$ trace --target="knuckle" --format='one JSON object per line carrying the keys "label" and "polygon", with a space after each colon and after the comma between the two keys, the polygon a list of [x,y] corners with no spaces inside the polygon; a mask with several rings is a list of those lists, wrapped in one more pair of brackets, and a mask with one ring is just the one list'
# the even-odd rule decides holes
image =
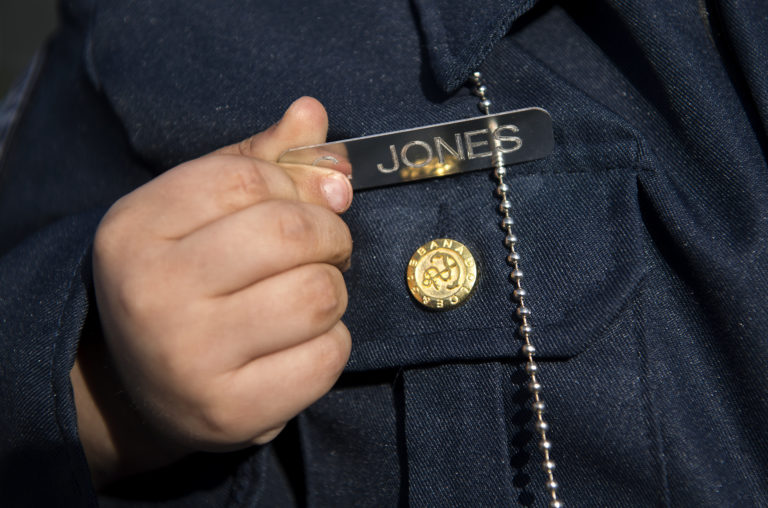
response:
{"label": "knuckle", "polygon": [[223,443],[228,442],[237,442],[247,439],[248,432],[245,428],[243,419],[238,417],[238,413],[232,410],[224,399],[220,396],[211,396],[199,401],[197,405],[197,419],[203,433],[210,439],[214,441]]}
{"label": "knuckle", "polygon": [[200,403],[197,409],[198,420],[205,434],[218,441],[220,439],[231,434],[231,421],[227,416],[226,412],[222,410],[221,406],[212,401],[205,403]]}
{"label": "knuckle", "polygon": [[324,259],[333,264],[338,265],[350,257],[353,247],[353,242],[351,233],[347,225],[342,218],[335,214],[320,208],[318,215],[322,225],[322,233],[317,235],[317,247],[323,246]]}
{"label": "knuckle", "polygon": [[171,322],[155,331],[157,337],[153,345],[153,354],[159,367],[163,369],[164,374],[180,391],[184,398],[194,400],[205,396],[205,386],[200,384],[210,376],[207,367],[206,357],[201,354],[203,348],[200,340],[192,333],[178,333],[179,326],[175,322]]}
{"label": "knuckle", "polygon": [[101,220],[94,235],[93,251],[95,256],[100,256],[111,257],[125,251],[121,247],[125,242],[127,233],[121,211],[123,199],[120,199],[112,206]]}
{"label": "knuckle", "polygon": [[124,270],[124,275],[114,283],[113,292],[116,301],[129,318],[141,321],[164,322],[168,320],[166,316],[171,304],[168,294],[173,292],[172,284],[159,261],[153,253],[147,252],[143,255],[135,256],[133,260],[134,265]]}
{"label": "knuckle", "polygon": [[229,161],[226,170],[221,172],[222,176],[221,189],[218,195],[221,208],[228,211],[236,211],[257,202],[263,201],[269,198],[271,193],[268,181],[264,174],[265,168],[263,163],[254,159],[238,158],[233,161]]}
{"label": "knuckle", "polygon": [[247,157],[255,157],[258,152],[259,138],[261,136],[255,135],[240,141],[237,145],[237,152],[241,155]]}
{"label": "knuckle", "polygon": [[257,161],[248,159],[246,163],[239,166],[232,176],[233,180],[232,186],[241,194],[249,198],[255,197],[260,198],[269,194],[269,186],[264,174],[264,166]]}
{"label": "knuckle", "polygon": [[150,291],[151,287],[147,282],[145,276],[137,275],[121,279],[114,287],[113,295],[120,310],[124,312],[129,319],[141,322],[147,319],[152,319],[162,309],[157,309],[163,300],[158,301],[157,295],[157,291]]}
{"label": "knuckle", "polygon": [[329,388],[339,376],[343,370],[349,358],[351,347],[351,339],[349,333],[343,326],[342,329],[336,329],[323,336],[321,346],[318,353],[315,364],[319,378],[325,380]]}
{"label": "knuckle", "polygon": [[338,270],[330,265],[320,264],[312,266],[309,270],[304,284],[305,294],[313,315],[313,322],[320,323],[338,319],[346,307],[346,289],[343,278]]}
{"label": "knuckle", "polygon": [[341,223],[339,231],[341,237],[337,244],[341,251],[341,253],[345,258],[350,256],[352,252],[353,246],[353,242],[351,232],[348,226],[342,219],[338,218]]}
{"label": "knuckle", "polygon": [[282,201],[276,206],[280,207],[275,215],[278,232],[283,241],[293,243],[300,243],[306,249],[312,249],[316,243],[316,234],[314,222],[305,208],[305,207],[298,203],[286,201]]}

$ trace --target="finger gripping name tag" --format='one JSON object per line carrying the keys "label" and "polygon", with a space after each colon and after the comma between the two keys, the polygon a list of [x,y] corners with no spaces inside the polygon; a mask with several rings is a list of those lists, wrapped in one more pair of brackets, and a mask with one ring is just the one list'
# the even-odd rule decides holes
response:
{"label": "finger gripping name tag", "polygon": [[355,190],[393,185],[418,180],[490,168],[497,157],[504,166],[543,158],[551,154],[554,144],[551,118],[548,112],[538,107],[520,110],[417,128],[292,149],[282,154],[277,162],[319,166],[351,173],[351,182]]}

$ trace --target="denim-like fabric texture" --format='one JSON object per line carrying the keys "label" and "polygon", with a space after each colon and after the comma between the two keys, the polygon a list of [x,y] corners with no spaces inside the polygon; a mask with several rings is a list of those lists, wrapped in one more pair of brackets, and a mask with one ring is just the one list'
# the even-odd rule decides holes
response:
{"label": "denim-like fabric texture", "polygon": [[28,96],[40,67],[41,58],[38,53],[23,74],[12,87],[4,99],[0,103],[0,162],[5,152],[5,140],[12,136],[11,132],[16,125],[20,113],[23,109],[22,106]]}
{"label": "denim-like fabric texture", "polygon": [[[116,198],[173,165],[268,127],[297,96],[313,95],[322,101],[330,114],[330,139],[340,139],[476,116],[477,100],[462,83],[475,68],[484,73],[495,112],[538,105],[552,114],[556,148],[548,159],[511,166],[508,180],[543,384],[563,500],[570,506],[762,506],[768,502],[765,376],[768,328],[768,172],[766,167],[768,102],[768,8],[760,0],[696,0],[492,1],[461,3],[433,0],[378,2],[229,2],[70,0],[62,5],[62,28],[50,48],[5,148],[0,189],[0,293],[2,470],[21,464],[12,484],[1,477],[3,497],[20,499],[44,481],[65,507],[96,503],[78,445],[68,375],[82,324],[89,310],[87,252],[96,217]],[[511,506],[545,506],[546,498],[513,310],[493,179],[481,172],[358,193],[345,216],[356,242],[351,268],[345,275],[350,296],[345,321],[354,339],[346,373],[331,393],[303,412],[274,445],[223,457],[199,456],[157,475],[129,480],[120,491],[98,499],[105,506]],[[470,246],[481,271],[474,297],[456,310],[437,314],[420,308],[407,293],[404,267],[416,247],[436,237],[451,237]]]}
{"label": "denim-like fabric texture", "polygon": [[[83,326],[88,307],[90,238],[100,215],[64,219],[3,257],[0,263],[0,287],[4,288],[0,302],[0,367],[0,387],[4,413],[0,421],[0,471],[2,500],[10,506],[96,505],[88,471],[78,439],[73,397],[68,374],[73,365],[79,336]],[[45,485],[36,484],[41,479]]]}

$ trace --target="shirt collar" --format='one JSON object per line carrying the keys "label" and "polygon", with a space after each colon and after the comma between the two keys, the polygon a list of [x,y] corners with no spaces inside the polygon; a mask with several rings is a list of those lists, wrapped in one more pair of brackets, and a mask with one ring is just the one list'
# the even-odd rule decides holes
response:
{"label": "shirt collar", "polygon": [[447,92],[451,92],[466,82],[471,72],[477,68],[488,55],[493,47],[508,31],[512,23],[535,4],[537,0],[480,0],[466,1],[444,0],[414,0],[425,40],[430,65],[435,78],[440,87]]}

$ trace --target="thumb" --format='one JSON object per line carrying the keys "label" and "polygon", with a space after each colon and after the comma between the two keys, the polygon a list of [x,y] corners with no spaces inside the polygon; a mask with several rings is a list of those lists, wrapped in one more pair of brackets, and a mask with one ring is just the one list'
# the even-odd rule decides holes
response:
{"label": "thumb", "polygon": [[328,119],[325,109],[319,101],[311,97],[301,97],[292,103],[286,111],[280,121],[269,128],[236,144],[219,149],[219,153],[242,155],[269,161],[275,162],[282,153],[291,148],[317,144],[325,142],[328,128]]}
{"label": "thumb", "polygon": [[[236,144],[224,147],[214,153],[244,156],[274,162],[286,151],[293,148],[324,143],[326,139],[328,119],[325,109],[319,101],[311,97],[301,97],[290,105],[279,122],[259,133]],[[352,199],[352,188],[347,176],[351,171],[348,163],[337,168],[331,169],[302,165],[281,165],[293,182],[300,197],[303,201],[329,206],[333,211],[340,213],[348,208]]]}

